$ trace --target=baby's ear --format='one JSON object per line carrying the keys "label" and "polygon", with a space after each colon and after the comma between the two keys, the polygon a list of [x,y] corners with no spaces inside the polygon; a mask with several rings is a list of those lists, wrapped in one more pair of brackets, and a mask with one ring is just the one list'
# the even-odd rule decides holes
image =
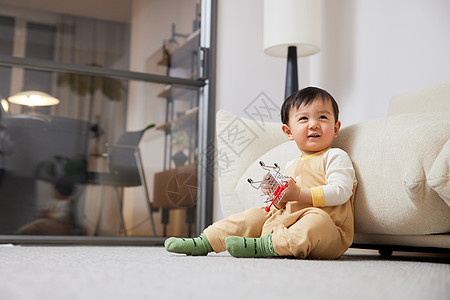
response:
{"label": "baby's ear", "polygon": [[285,124],[282,125],[282,130],[284,133],[289,139],[289,140],[293,140],[294,139],[290,128]]}
{"label": "baby's ear", "polygon": [[341,122],[339,121],[337,121],[335,125],[334,136],[336,138],[340,129],[341,125]]}

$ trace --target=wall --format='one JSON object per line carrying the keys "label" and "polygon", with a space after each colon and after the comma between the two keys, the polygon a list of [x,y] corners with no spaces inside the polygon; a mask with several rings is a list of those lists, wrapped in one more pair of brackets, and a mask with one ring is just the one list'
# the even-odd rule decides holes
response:
{"label": "wall", "polygon": [[421,0],[375,0],[365,1],[347,0],[345,1],[323,1],[323,49],[317,56],[311,57],[310,83],[330,90],[337,98],[341,106],[343,124],[345,125],[386,115],[390,97],[397,94],[413,91],[450,79],[450,61],[447,56],[450,51],[450,1],[444,0],[425,1]]}
{"label": "wall", "polygon": [[[341,105],[343,125],[347,125],[364,120],[386,115],[389,99],[392,95],[417,90],[450,79],[450,61],[447,56],[450,51],[449,25],[450,1],[444,0],[369,0],[365,1],[347,0],[322,0],[322,49],[319,53],[307,58],[299,58],[299,86],[316,85],[329,90]],[[240,1],[236,0],[219,1],[218,13],[217,86],[217,109],[226,109],[241,115],[243,106],[256,98],[260,92],[264,92],[269,98],[278,103],[282,103],[284,92],[285,70],[285,59],[272,57],[264,54],[262,47],[263,1],[259,0]]]}
{"label": "wall", "polygon": [[[332,93],[340,105],[343,126],[386,115],[390,97],[397,94],[413,91],[450,79],[450,61],[447,56],[450,51],[450,0],[368,0],[364,1],[348,0],[322,0],[322,50],[313,56],[299,59],[299,88],[311,85],[322,87]],[[216,109],[226,109],[240,116],[245,116],[243,110],[262,92],[277,105],[281,105],[284,94],[285,70],[285,59],[270,57],[264,54],[262,46],[263,40],[263,0],[218,0],[217,97]],[[214,218],[218,220],[221,216],[216,189]]]}

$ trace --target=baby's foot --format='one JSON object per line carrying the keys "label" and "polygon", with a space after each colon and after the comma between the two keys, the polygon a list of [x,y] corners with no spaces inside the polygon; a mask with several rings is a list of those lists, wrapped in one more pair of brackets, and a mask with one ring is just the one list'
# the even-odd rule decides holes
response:
{"label": "baby's foot", "polygon": [[280,256],[273,250],[272,239],[272,235],[271,234],[258,238],[251,238],[239,237],[235,236],[227,237],[225,241],[228,252],[234,257],[249,258],[267,257]]}
{"label": "baby's foot", "polygon": [[193,238],[176,238],[172,237],[166,240],[164,244],[167,251],[169,252],[180,253],[188,255],[192,255],[197,256],[206,255],[213,250],[206,236],[202,233],[199,237]]}

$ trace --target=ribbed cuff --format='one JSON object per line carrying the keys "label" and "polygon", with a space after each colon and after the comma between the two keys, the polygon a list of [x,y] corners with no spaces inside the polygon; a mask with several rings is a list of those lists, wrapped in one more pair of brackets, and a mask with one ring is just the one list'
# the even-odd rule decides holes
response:
{"label": "ribbed cuff", "polygon": [[324,195],[323,191],[322,186],[317,186],[319,187],[314,187],[309,190],[311,190],[313,206],[316,207],[323,207],[325,206]]}

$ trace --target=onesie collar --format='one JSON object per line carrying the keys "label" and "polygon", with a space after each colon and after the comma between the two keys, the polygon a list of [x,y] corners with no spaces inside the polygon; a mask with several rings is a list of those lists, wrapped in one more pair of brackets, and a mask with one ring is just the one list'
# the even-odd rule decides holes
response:
{"label": "onesie collar", "polygon": [[329,150],[331,148],[329,147],[325,149],[310,155],[309,155],[305,157],[303,157],[303,154],[301,155],[299,159],[302,160],[306,160],[312,158],[325,152]]}

